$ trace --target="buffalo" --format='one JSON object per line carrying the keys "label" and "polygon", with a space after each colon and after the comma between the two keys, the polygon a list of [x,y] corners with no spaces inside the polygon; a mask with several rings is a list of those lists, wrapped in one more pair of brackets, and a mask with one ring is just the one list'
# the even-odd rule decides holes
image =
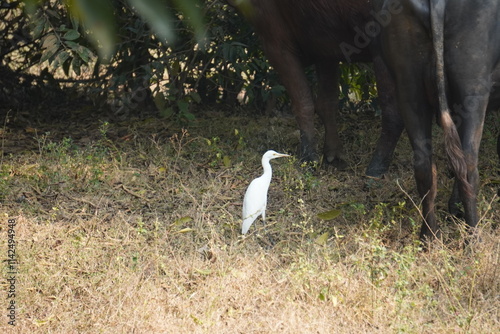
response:
{"label": "buffalo", "polygon": [[[379,177],[387,172],[394,149],[405,126],[414,151],[414,167],[418,191],[423,200],[424,222],[420,233],[421,239],[440,235],[434,209],[436,193],[436,170],[432,160],[432,146],[431,135],[432,121],[435,117],[444,129],[446,147],[456,179],[450,202],[450,212],[458,213],[457,202],[462,202],[468,227],[474,228],[478,221],[476,197],[478,185],[477,157],[486,108],[491,97],[489,109],[500,107],[500,87],[492,86],[500,77],[500,65],[496,71],[500,46],[496,39],[499,34],[498,1],[435,0],[229,0],[253,26],[261,41],[265,53],[277,71],[292,101],[292,109],[301,133],[300,155],[303,160],[317,160],[314,136],[314,111],[320,116],[325,128],[324,161],[338,167],[343,167],[342,147],[337,128],[339,62],[373,62],[382,112],[382,131],[366,175]],[[315,102],[304,72],[306,65],[315,65],[318,79],[318,94]],[[500,159],[500,135],[497,150]]]}
{"label": "buffalo", "polygon": [[500,59],[500,2],[496,0],[432,0],[428,1],[414,0],[373,0],[375,11],[387,13],[396,6],[398,11],[380,31],[380,43],[383,57],[395,81],[397,100],[414,153],[414,169],[418,192],[422,198],[424,221],[420,232],[421,239],[427,240],[440,234],[435,212],[434,204],[437,190],[436,169],[432,159],[432,148],[431,131],[434,117],[443,129],[445,148],[455,176],[455,183],[450,205],[452,211],[456,210],[456,202],[462,202],[465,221],[472,233],[478,223],[477,196],[479,181],[478,164],[478,152],[481,139],[485,115],[493,82],[492,77]]}
{"label": "buffalo", "polygon": [[[394,149],[403,129],[403,124],[396,106],[394,85],[392,80],[374,42],[376,37],[372,30],[376,25],[385,24],[386,17],[373,12],[371,0],[229,0],[244,16],[254,28],[261,41],[263,49],[270,62],[276,70],[291,99],[292,109],[300,130],[301,141],[300,148],[300,156],[303,161],[318,161],[315,145],[314,112],[318,114],[324,125],[325,133],[323,153],[325,162],[339,168],[346,167],[343,158],[343,146],[339,138],[337,122],[339,91],[339,62],[373,62],[379,95],[379,103],[382,110],[382,131],[371,161],[366,171],[367,175],[381,177],[388,169]],[[317,97],[315,101],[304,71],[306,65],[315,65],[318,81]]]}

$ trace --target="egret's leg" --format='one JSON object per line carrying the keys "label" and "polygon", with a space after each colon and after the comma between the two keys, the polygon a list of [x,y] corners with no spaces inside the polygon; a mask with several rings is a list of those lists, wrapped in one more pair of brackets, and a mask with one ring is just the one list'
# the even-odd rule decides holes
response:
{"label": "egret's leg", "polygon": [[266,235],[267,233],[267,231],[265,219],[265,210],[263,210],[262,215],[261,214],[262,218],[263,230]]}
{"label": "egret's leg", "polygon": [[269,248],[270,248],[275,245],[275,242],[268,230],[267,227],[267,225],[265,219],[265,209],[262,214],[263,231],[265,236],[268,238],[264,239],[261,239],[265,242],[268,247]]}

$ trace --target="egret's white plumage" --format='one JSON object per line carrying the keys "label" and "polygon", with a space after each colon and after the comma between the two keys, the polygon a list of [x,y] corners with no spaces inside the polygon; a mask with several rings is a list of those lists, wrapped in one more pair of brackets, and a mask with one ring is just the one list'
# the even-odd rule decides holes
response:
{"label": "egret's white plumage", "polygon": [[265,221],[265,213],[267,202],[267,195],[272,176],[272,168],[269,160],[282,157],[288,157],[290,155],[278,153],[272,150],[268,150],[262,157],[262,164],[264,171],[262,175],[251,182],[245,194],[243,204],[243,215],[242,234],[246,234],[254,221],[258,216],[262,215],[262,220]]}

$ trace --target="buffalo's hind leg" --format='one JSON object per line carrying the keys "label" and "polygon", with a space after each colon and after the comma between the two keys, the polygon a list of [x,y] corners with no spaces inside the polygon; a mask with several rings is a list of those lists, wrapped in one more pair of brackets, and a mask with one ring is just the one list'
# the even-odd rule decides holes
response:
{"label": "buffalo's hind leg", "polygon": [[[457,203],[462,203],[463,207],[463,216],[472,234],[478,222],[479,216],[477,206],[477,195],[479,187],[478,156],[488,98],[488,94],[469,95],[463,94],[457,94],[462,102],[460,105],[461,111],[455,116],[466,165],[467,178],[466,182],[462,182],[456,178],[453,190],[452,195],[449,201],[449,208],[451,213],[458,216],[462,216],[462,213]],[[470,92],[474,90],[473,87],[466,86],[461,92]]]}
{"label": "buffalo's hind leg", "polygon": [[[479,187],[478,156],[483,130],[485,116],[488,103],[491,85],[488,79],[490,77],[488,69],[484,64],[488,64],[488,60],[480,57],[473,58],[477,51],[471,49],[463,52],[456,52],[448,54],[447,62],[455,65],[448,69],[450,104],[453,108],[454,119],[460,139],[464,162],[464,172],[460,176],[455,174],[455,183],[452,197],[449,202],[450,210],[453,214],[459,212],[456,203],[460,201],[463,206],[463,216],[472,234],[474,231],[479,219],[477,204],[477,195]],[[478,37],[469,36],[470,41]]]}
{"label": "buffalo's hind leg", "polygon": [[[432,125],[429,114],[421,115],[413,113],[415,122],[407,124],[412,124],[407,127],[414,155],[414,170],[417,189],[422,199],[422,213],[424,220],[421,227],[420,238],[423,241],[440,237],[441,233],[437,221],[435,211],[435,200],[437,192],[437,176],[436,167],[432,160],[432,136],[431,131]],[[430,110],[428,106],[424,109],[420,108],[415,110]]]}
{"label": "buffalo's hind leg", "polygon": [[[413,151],[414,159],[414,174],[418,192],[422,202],[422,213],[423,221],[420,234],[420,239],[425,242],[436,238],[440,238],[441,233],[437,221],[435,210],[435,200],[437,192],[437,176],[436,167],[433,161],[432,154],[432,129],[434,114],[433,109],[422,96],[425,91],[425,85],[421,82],[408,83],[407,78],[415,77],[414,73],[406,68],[400,72],[408,72],[400,74],[399,81],[400,84],[407,84],[406,89],[402,89],[398,91],[398,101],[402,109],[405,126]],[[415,66],[414,70],[418,73],[423,67]]]}

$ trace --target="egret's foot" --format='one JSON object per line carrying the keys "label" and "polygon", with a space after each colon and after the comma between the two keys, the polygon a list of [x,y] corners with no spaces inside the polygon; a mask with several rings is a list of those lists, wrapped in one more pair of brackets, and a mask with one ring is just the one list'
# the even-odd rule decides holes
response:
{"label": "egret's foot", "polygon": [[263,220],[262,225],[262,230],[261,228],[262,236],[260,233],[257,235],[260,241],[264,244],[264,248],[267,249],[273,249],[276,243],[270,232],[268,226]]}
{"label": "egret's foot", "polygon": [[268,233],[265,232],[263,235],[258,234],[258,238],[261,243],[261,246],[266,249],[271,249],[275,247],[276,242],[272,236]]}

